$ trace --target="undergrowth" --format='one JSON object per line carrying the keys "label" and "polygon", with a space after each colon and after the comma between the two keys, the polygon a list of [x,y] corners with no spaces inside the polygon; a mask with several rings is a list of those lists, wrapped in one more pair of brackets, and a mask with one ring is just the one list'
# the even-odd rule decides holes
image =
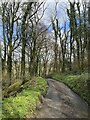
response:
{"label": "undergrowth", "polygon": [[43,78],[39,77],[35,78],[32,78],[34,79],[24,85],[22,85],[22,87],[23,91],[17,94],[16,97],[12,97],[6,98],[3,100],[2,109],[2,118],[26,118],[26,116],[31,115],[32,115],[33,111],[35,110],[37,105],[40,103],[39,96],[39,95],[44,94],[45,94],[47,86],[46,82]]}

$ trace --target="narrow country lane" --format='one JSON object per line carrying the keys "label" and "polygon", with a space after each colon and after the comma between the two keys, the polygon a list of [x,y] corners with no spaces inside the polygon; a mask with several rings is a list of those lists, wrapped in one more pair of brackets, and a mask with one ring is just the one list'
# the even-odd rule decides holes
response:
{"label": "narrow country lane", "polygon": [[51,79],[47,79],[47,80],[49,87],[46,95],[44,99],[44,101],[41,106],[36,112],[34,116],[36,118],[87,118],[88,116],[88,106],[86,102],[82,99],[75,93],[69,88],[64,84],[60,82],[55,81]]}

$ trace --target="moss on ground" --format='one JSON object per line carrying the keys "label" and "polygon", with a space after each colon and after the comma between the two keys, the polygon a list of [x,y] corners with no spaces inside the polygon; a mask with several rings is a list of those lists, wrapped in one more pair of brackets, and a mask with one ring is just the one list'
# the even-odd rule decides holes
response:
{"label": "moss on ground", "polygon": [[81,74],[74,75],[72,74],[67,74],[69,75],[65,74],[53,74],[52,77],[54,79],[62,82],[69,86],[70,88],[78,94],[90,104],[90,98],[88,89],[87,84],[88,77],[88,73],[83,73]]}
{"label": "moss on ground", "polygon": [[[45,94],[47,86],[47,85],[46,81],[42,78],[40,77],[36,77],[38,78],[33,78],[33,80],[22,86],[23,90],[22,92],[18,93],[16,97],[13,97],[5,98],[3,101],[2,111],[3,115],[2,113],[2,118],[24,118],[29,115],[33,115],[32,114],[36,108],[36,107],[40,102],[39,97],[39,95],[44,94]],[[34,80],[34,84],[33,82]]]}

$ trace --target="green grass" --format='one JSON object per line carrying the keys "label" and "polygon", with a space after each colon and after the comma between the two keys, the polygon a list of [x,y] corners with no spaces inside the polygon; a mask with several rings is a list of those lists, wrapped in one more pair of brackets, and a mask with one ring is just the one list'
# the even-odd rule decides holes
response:
{"label": "green grass", "polygon": [[21,93],[17,94],[17,96],[15,97],[6,98],[3,100],[3,104],[2,108],[4,109],[2,109],[3,115],[2,113],[2,118],[24,118],[29,115],[30,118],[30,114],[31,116],[34,110],[35,110],[37,105],[40,103],[39,96],[39,95],[44,94],[45,94],[47,86],[47,85],[46,81],[42,78],[40,77],[36,77],[38,78],[33,78],[33,80],[22,86],[23,90]]}
{"label": "green grass", "polygon": [[53,74],[52,77],[54,79],[62,82],[69,86],[70,88],[78,94],[90,104],[90,98],[87,85],[88,75],[88,73],[83,73],[81,74],[74,75],[72,74]]}

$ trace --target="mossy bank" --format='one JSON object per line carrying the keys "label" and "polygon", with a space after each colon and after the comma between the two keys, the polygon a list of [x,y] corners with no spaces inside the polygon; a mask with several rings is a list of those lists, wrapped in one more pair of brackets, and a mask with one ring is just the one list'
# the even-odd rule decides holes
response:
{"label": "mossy bank", "polygon": [[32,80],[21,86],[23,90],[14,97],[4,98],[2,108],[3,108],[2,111],[2,118],[26,118],[28,116],[30,117],[35,110],[37,106],[40,102],[39,97],[40,95],[44,95],[46,92],[47,87],[47,83],[46,83],[45,79],[44,79],[40,77],[34,77]]}

